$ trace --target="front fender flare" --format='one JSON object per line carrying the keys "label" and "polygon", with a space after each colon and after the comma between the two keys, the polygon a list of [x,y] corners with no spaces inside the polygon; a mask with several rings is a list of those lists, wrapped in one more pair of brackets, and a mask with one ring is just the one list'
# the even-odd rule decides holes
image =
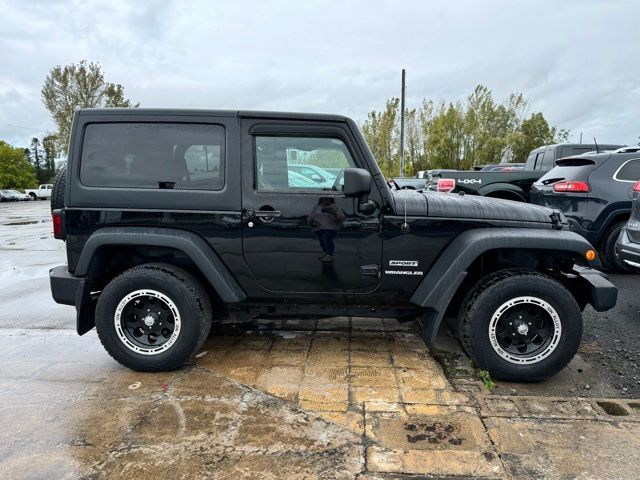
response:
{"label": "front fender flare", "polygon": [[224,302],[229,303],[241,302],[247,298],[245,293],[219,257],[208,243],[195,233],[179,229],[128,227],[106,227],[98,230],[91,235],[85,244],[77,264],[74,274],[82,278],[87,275],[92,260],[99,249],[106,246],[121,245],[136,245],[168,247],[181,251],[191,259]]}
{"label": "front fender flare", "polygon": [[597,258],[589,263],[585,258],[585,252],[593,248],[587,240],[574,232],[566,231],[535,229],[479,228],[464,232],[455,238],[442,253],[413,293],[410,302],[426,309],[426,315],[423,322],[425,339],[430,346],[434,341],[443,317],[451,300],[466,276],[467,270],[480,255],[491,250],[509,249],[552,250],[570,252],[583,260],[588,267],[600,267],[600,262]]}

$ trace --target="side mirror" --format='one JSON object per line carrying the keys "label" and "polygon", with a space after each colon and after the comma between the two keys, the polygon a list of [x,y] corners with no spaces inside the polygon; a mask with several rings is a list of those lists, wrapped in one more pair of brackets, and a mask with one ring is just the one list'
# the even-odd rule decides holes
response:
{"label": "side mirror", "polygon": [[366,198],[371,190],[371,186],[372,178],[370,174],[367,170],[359,168],[345,168],[343,171],[344,179],[343,194],[347,197],[358,197],[365,201],[368,199]]}
{"label": "side mirror", "polygon": [[366,215],[373,213],[377,207],[376,206],[375,202],[368,199],[371,188],[372,179],[371,175],[367,170],[358,168],[347,168],[343,170],[344,182],[343,192],[346,197],[358,198],[358,207],[360,212]]}

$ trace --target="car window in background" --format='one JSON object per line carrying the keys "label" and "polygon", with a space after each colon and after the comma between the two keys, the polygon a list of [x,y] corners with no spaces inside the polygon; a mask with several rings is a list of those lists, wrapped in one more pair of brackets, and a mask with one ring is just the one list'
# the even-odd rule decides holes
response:
{"label": "car window in background", "polygon": [[640,180],[640,159],[633,159],[624,163],[618,170],[614,176],[615,180],[634,182]]}
{"label": "car window in background", "polygon": [[545,150],[544,155],[542,159],[542,165],[541,169],[544,170],[551,170],[555,165],[556,156],[555,155],[555,148],[552,147]]}

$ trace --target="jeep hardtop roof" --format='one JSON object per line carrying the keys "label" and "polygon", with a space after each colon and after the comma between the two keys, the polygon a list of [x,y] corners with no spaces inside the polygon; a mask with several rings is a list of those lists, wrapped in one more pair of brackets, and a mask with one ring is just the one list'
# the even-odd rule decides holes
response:
{"label": "jeep hardtop roof", "polygon": [[138,115],[151,116],[155,115],[162,116],[206,116],[229,117],[257,118],[278,119],[306,120],[347,122],[351,121],[349,118],[341,115],[317,113],[264,111],[240,110],[175,109],[169,108],[88,108],[78,110],[80,115]]}

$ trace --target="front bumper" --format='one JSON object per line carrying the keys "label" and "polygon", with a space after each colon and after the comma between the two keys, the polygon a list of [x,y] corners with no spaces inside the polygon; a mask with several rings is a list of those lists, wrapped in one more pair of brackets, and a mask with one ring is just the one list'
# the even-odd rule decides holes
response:
{"label": "front bumper", "polygon": [[635,243],[630,240],[625,227],[623,227],[615,247],[615,252],[619,259],[631,266],[636,268],[640,268],[640,243]]}
{"label": "front bumper", "polygon": [[77,314],[76,323],[76,328],[79,335],[82,335],[92,329],[95,324],[95,301],[91,297],[90,287],[84,278],[75,276],[69,272],[66,266],[59,266],[51,269],[49,273],[51,290],[53,298],[56,303],[75,306]]}
{"label": "front bumper", "polygon": [[574,266],[574,273],[581,282],[581,289],[584,293],[587,301],[591,304],[596,311],[601,312],[606,311],[612,308],[616,305],[618,293],[618,288],[609,281],[607,275],[597,270],[585,267]]}

